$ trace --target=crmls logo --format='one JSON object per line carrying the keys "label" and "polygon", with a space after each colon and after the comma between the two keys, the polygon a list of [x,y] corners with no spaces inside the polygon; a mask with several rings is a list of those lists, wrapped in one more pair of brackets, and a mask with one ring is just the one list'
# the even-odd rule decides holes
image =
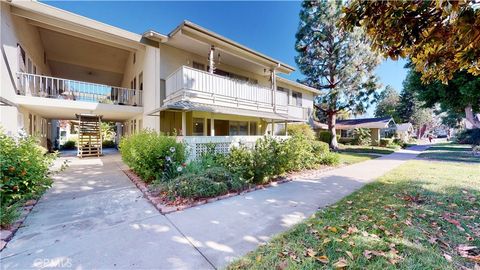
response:
{"label": "crmls logo", "polygon": [[57,258],[50,258],[52,259],[46,258],[38,258],[34,260],[33,267],[44,268],[50,267],[63,268],[70,268],[72,267],[72,263],[70,258],[63,257],[59,257]]}

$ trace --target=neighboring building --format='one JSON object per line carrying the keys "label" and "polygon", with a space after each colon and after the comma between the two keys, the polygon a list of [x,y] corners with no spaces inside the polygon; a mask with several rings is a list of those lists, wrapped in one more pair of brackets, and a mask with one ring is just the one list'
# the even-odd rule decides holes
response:
{"label": "neighboring building", "polygon": [[185,21],[166,36],[152,31],[139,35],[34,1],[0,2],[2,59],[1,68],[1,98],[0,115],[1,125],[8,133],[14,133],[23,128],[30,134],[38,134],[45,146],[47,138],[53,140],[53,120],[74,120],[76,114],[93,114],[103,116],[103,121],[117,122],[118,134],[126,135],[134,133],[144,128],[187,136],[211,136],[210,141],[215,140],[214,136],[249,136],[280,132],[288,122],[305,122],[309,120],[317,90],[277,76],[295,71],[287,65],[192,23]]}
{"label": "neighboring building", "polygon": [[[396,128],[396,125],[392,117],[383,117],[381,118],[374,118],[352,119],[338,120],[335,125],[337,134],[337,138],[342,139],[353,139],[353,133],[354,129],[359,128],[366,128],[370,129],[372,145],[378,145],[380,141],[380,138],[389,137],[393,136]],[[315,123],[313,126],[314,129],[325,129],[326,125],[321,123]]]}
{"label": "neighboring building", "polygon": [[404,142],[408,142],[415,134],[415,131],[413,125],[410,123],[402,123],[396,125],[396,132],[395,130],[396,137],[404,141]]}

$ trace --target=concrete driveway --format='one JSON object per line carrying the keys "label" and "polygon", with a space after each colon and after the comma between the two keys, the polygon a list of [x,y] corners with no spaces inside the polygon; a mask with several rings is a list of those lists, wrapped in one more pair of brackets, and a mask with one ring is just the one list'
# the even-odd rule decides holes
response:
{"label": "concrete driveway", "polygon": [[337,201],[406,161],[415,157],[426,146],[419,146],[376,159],[329,171],[310,179],[300,179],[274,187],[249,193],[163,216],[156,211],[121,171],[122,164],[118,155],[79,160],[75,158],[67,171],[55,177],[55,183],[35,207],[15,236],[0,255],[2,268],[7,269],[55,267],[81,269],[132,269],[204,269],[223,268],[232,260],[256,248],[258,244],[267,241],[274,235],[285,230],[314,213],[317,209]]}

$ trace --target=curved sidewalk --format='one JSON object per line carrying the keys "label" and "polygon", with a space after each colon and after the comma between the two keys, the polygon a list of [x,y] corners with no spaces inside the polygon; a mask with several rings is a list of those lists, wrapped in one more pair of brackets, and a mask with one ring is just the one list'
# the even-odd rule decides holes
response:
{"label": "curved sidewalk", "polygon": [[43,196],[14,237],[0,254],[2,269],[21,269],[51,267],[77,269],[202,269],[223,268],[231,260],[252,250],[272,236],[285,230],[314,213],[318,208],[332,204],[406,161],[415,158],[419,152],[429,146],[417,146],[390,155],[325,172],[314,178],[297,179],[291,182],[166,215],[160,215],[121,171],[122,164],[118,155],[79,160],[75,158],[68,169],[55,177],[54,186]]}

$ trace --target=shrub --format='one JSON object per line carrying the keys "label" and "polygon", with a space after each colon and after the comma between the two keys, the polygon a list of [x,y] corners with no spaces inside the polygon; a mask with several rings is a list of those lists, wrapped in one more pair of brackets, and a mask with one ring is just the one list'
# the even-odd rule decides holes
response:
{"label": "shrub", "polygon": [[256,142],[253,153],[253,173],[254,171],[253,183],[260,183],[262,184],[268,181],[272,176],[283,174],[287,169],[287,165],[289,158],[288,153],[285,148],[285,144],[282,142],[277,140],[270,136],[265,137],[260,139]]}
{"label": "shrub", "polygon": [[220,182],[216,182],[212,180],[200,175],[188,174],[184,174],[172,180],[164,185],[166,191],[168,195],[172,198],[178,197],[195,199],[213,197],[221,195],[227,193],[228,189],[226,183]]}
{"label": "shrub", "polygon": [[320,131],[318,137],[319,140],[326,143],[330,144],[331,140],[332,142],[333,136],[329,131]]}
{"label": "shrub", "polygon": [[231,149],[229,154],[225,156],[225,157],[222,161],[222,165],[236,176],[236,178],[243,180],[247,182],[251,182],[255,176],[254,169],[253,152],[245,147],[241,147],[237,148],[235,147]]}
{"label": "shrub", "polygon": [[147,183],[155,179],[166,181],[175,177],[183,170],[182,166],[186,158],[185,147],[182,143],[178,143],[175,137],[160,135],[153,131],[145,130],[138,133],[122,139],[119,147],[122,158],[125,163]]}
{"label": "shrub", "polygon": [[309,140],[314,140],[315,138],[315,133],[312,128],[307,124],[303,123],[301,124],[293,124],[287,125],[287,127],[288,135],[293,136],[298,135],[302,135],[308,139]]}
{"label": "shrub", "polygon": [[353,138],[339,138],[338,142],[341,144],[350,145],[352,145],[354,140]]}
{"label": "shrub", "polygon": [[336,165],[340,163],[340,158],[338,154],[336,153],[330,152],[326,152],[328,153],[324,153],[321,157],[320,163],[322,164],[331,166],[332,165]]}
{"label": "shrub", "polygon": [[371,143],[371,137],[370,130],[366,128],[355,128],[353,132],[353,138],[352,143],[355,145],[370,145]]}
{"label": "shrub", "polygon": [[458,143],[463,144],[480,145],[480,129],[478,128],[474,129],[467,129],[462,131],[457,134],[456,138],[458,142]]}
{"label": "shrub", "polygon": [[73,140],[69,140],[65,142],[61,147],[61,149],[66,150],[71,150],[76,148],[76,142]]}
{"label": "shrub", "polygon": [[45,154],[45,149],[38,146],[37,141],[33,136],[14,138],[8,136],[0,129],[0,163],[1,167],[0,200],[1,210],[0,217],[3,226],[6,220],[11,220],[15,213],[16,209],[13,205],[17,204],[29,199],[38,197],[47,189],[51,186],[52,182],[49,176],[49,168],[56,156],[55,154]]}
{"label": "shrub", "polygon": [[19,206],[18,204],[10,205],[11,206],[3,205],[4,204],[0,205],[0,228],[4,228],[9,226],[9,225],[14,223],[18,218],[20,214],[18,210]]}
{"label": "shrub", "polygon": [[392,142],[393,142],[391,138],[381,138],[379,142],[379,146],[383,147],[387,147],[387,146],[392,144]]}
{"label": "shrub", "polygon": [[114,142],[115,141],[110,140],[106,140],[102,142],[102,147],[105,148],[114,148],[116,146]]}

